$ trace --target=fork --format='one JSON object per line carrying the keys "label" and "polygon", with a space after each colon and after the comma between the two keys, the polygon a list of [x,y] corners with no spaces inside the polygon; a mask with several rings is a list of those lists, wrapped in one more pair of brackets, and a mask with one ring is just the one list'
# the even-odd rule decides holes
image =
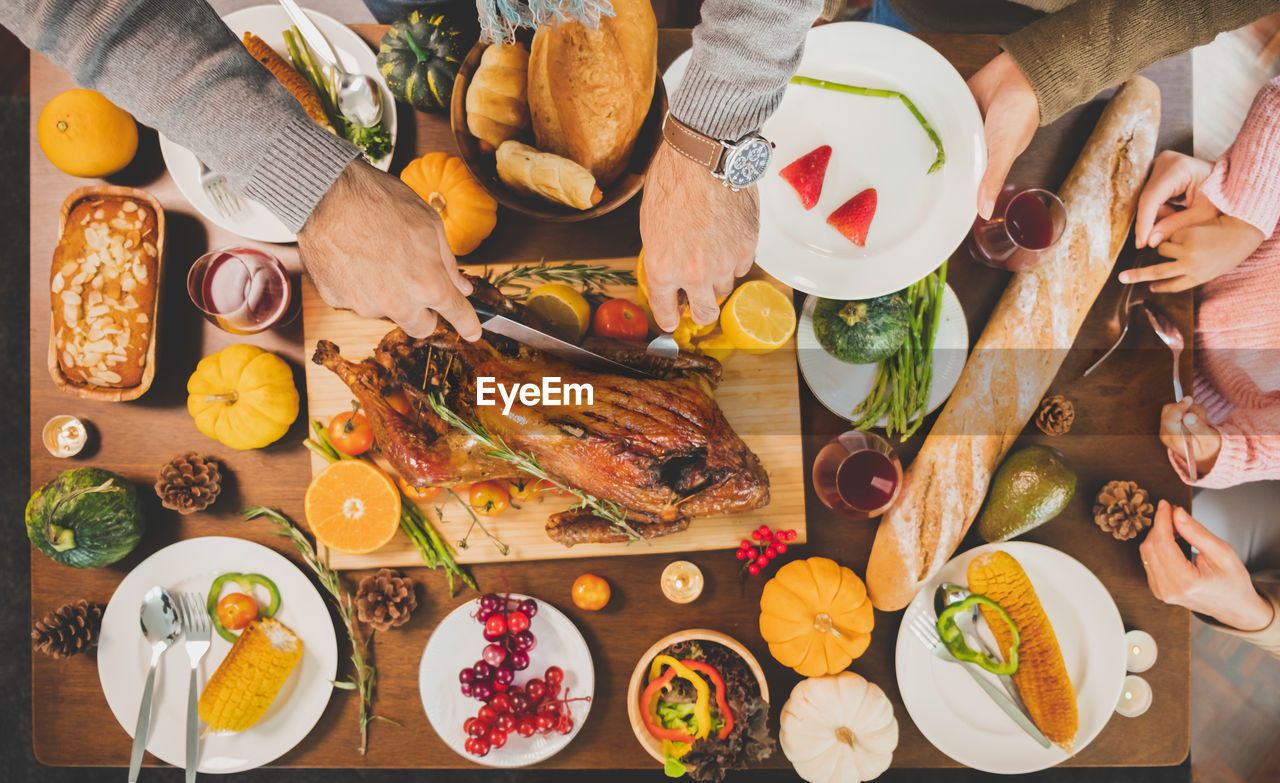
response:
{"label": "fork", "polygon": [[222,217],[229,219],[243,210],[244,204],[238,195],[231,189],[225,176],[211,170],[203,160],[196,158],[199,165],[200,184],[206,196],[218,211]]}
{"label": "fork", "polygon": [[1049,748],[1051,743],[1026,715],[995,685],[982,674],[976,664],[960,661],[952,656],[940,639],[935,625],[926,612],[922,611],[917,613],[911,622],[910,629],[916,637],[934,657],[947,662],[960,664],[996,704],[1021,728],[1033,739],[1044,748]]}
{"label": "fork", "polygon": [[199,664],[208,651],[211,640],[211,621],[205,607],[203,597],[195,593],[186,593],[179,596],[179,606],[186,635],[184,645],[190,661],[191,672],[189,681],[186,738],[185,783],[192,783],[196,780],[198,764],[198,706],[197,685]]}
{"label": "fork", "polygon": [[680,349],[671,332],[664,332],[653,339],[647,346],[646,353],[652,355],[670,359],[678,358]]}

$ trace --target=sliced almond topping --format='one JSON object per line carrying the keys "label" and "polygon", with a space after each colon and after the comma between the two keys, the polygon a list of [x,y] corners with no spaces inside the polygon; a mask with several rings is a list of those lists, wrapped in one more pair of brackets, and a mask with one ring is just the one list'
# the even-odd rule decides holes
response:
{"label": "sliced almond topping", "polygon": [[106,304],[99,304],[90,307],[86,313],[86,318],[96,318],[107,315],[110,309]]}
{"label": "sliced almond topping", "polygon": [[74,358],[70,352],[70,351],[64,349],[61,355],[61,362],[64,367],[71,367],[75,365]]}
{"label": "sliced almond topping", "polygon": [[105,216],[105,212],[102,208],[98,208],[93,214],[93,218],[96,220],[102,220]]}
{"label": "sliced almond topping", "polygon": [[147,324],[149,321],[149,317],[144,313],[139,313],[136,318],[136,322],[140,324]]}
{"label": "sliced almond topping", "polygon": [[84,226],[88,224],[90,220],[90,215],[86,212],[83,216],[80,221],[80,225]]}
{"label": "sliced almond topping", "polygon": [[60,273],[55,275],[51,283],[51,289],[52,293],[57,294],[63,289],[65,282],[63,277]]}
{"label": "sliced almond topping", "polygon": [[149,218],[149,214],[147,210],[142,207],[138,207],[138,218],[144,221]]}
{"label": "sliced almond topping", "polygon": [[70,290],[67,290],[60,293],[60,298],[65,304],[72,305],[78,305],[82,302],[80,295],[75,292]]}
{"label": "sliced almond topping", "polygon": [[98,364],[102,358],[100,353],[86,351],[81,354],[81,364],[84,366],[94,366]]}
{"label": "sliced almond topping", "polygon": [[131,212],[136,211],[138,207],[136,203],[130,200],[125,200],[121,207],[124,212]]}
{"label": "sliced almond topping", "polygon": [[130,310],[134,310],[138,309],[138,304],[135,298],[131,295],[127,295],[124,297],[123,306]]}
{"label": "sliced almond topping", "polygon": [[108,370],[103,370],[98,373],[99,377],[100,377],[109,383],[119,383],[122,379],[118,373]]}
{"label": "sliced almond topping", "polygon": [[120,218],[117,218],[110,221],[109,225],[113,228],[122,231],[128,230],[131,226],[131,221],[126,221]]}
{"label": "sliced almond topping", "polygon": [[65,277],[71,277],[79,268],[79,264],[75,261],[66,263],[59,271],[59,274]]}
{"label": "sliced almond topping", "polygon": [[157,255],[157,251],[155,245],[150,242],[144,242],[142,246],[144,251],[149,255],[153,256]]}
{"label": "sliced almond topping", "polygon": [[69,325],[75,324],[78,320],[78,310],[74,305],[66,304],[63,309],[64,321]]}
{"label": "sliced almond topping", "polygon": [[132,266],[132,271],[135,278],[141,283],[145,284],[148,279],[148,271],[146,265],[141,262],[135,262]]}
{"label": "sliced almond topping", "polygon": [[139,339],[143,344],[147,343],[149,336],[148,332],[142,332]]}

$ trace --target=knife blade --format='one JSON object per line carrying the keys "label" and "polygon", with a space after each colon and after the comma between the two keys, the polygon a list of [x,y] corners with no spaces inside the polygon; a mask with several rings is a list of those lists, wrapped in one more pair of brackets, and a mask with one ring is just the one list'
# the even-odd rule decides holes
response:
{"label": "knife blade", "polygon": [[323,34],[300,6],[293,0],[279,0],[301,35],[315,53],[336,69],[339,74],[346,73],[336,53]]}
{"label": "knife blade", "polygon": [[654,377],[642,369],[621,363],[528,325],[503,316],[484,303],[470,299],[484,330],[507,337],[529,347],[554,355],[576,365],[603,372],[633,376]]}

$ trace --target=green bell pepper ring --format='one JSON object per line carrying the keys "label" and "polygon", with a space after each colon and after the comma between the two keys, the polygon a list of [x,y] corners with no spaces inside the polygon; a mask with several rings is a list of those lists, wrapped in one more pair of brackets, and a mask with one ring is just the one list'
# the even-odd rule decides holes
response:
{"label": "green bell pepper ring", "polygon": [[[1005,676],[1014,674],[1018,668],[1018,650],[1020,639],[1016,624],[999,604],[986,596],[973,594],[963,600],[947,606],[937,618],[937,629],[942,641],[948,650],[958,661],[971,662],[996,675]],[[973,607],[980,605],[992,608],[1008,627],[1012,636],[1007,662],[992,657],[984,651],[975,650],[969,647],[956,621],[957,616],[970,611]]]}
{"label": "green bell pepper ring", "polygon": [[234,644],[238,636],[222,624],[218,616],[217,607],[223,587],[229,582],[237,586],[245,593],[252,596],[255,587],[262,587],[269,593],[269,602],[265,607],[259,606],[259,616],[269,618],[274,616],[280,608],[281,596],[278,588],[272,580],[264,575],[253,573],[247,574],[232,572],[215,577],[207,599],[207,609],[213,627],[222,638]]}

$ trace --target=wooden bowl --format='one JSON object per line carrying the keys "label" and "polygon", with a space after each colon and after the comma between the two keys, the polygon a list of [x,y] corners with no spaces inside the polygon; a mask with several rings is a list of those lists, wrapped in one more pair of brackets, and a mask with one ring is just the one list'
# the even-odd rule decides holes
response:
{"label": "wooden bowl", "polygon": [[769,691],[765,676],[756,658],[737,640],[725,634],[710,629],[688,629],[670,634],[652,645],[641,657],[631,676],[627,691],[627,705],[629,720],[635,737],[650,755],[661,764],[666,761],[662,751],[662,741],[649,733],[641,716],[639,700],[646,683],[646,674],[654,657],[667,647],[679,642],[692,640],[714,642],[724,646],[741,657],[757,680],[763,701],[769,703]]}
{"label": "wooden bowl", "polygon": [[54,383],[60,390],[81,398],[110,402],[134,400],[142,396],[151,386],[156,372],[155,360],[164,277],[165,213],[157,199],[146,191],[122,186],[99,185],[79,188],[71,192],[62,203],[59,226],[59,237],[65,232],[68,216],[79,202],[92,198],[128,198],[150,206],[157,218],[156,261],[154,309],[149,315],[151,328],[146,354],[146,362],[139,384],[133,387],[121,388],[92,386],[69,379],[63,372],[58,360],[58,352],[52,318],[50,324],[48,367]]}
{"label": "wooden bowl", "polygon": [[662,142],[661,127],[667,108],[667,98],[660,72],[656,76],[652,102],[635,142],[630,162],[621,176],[606,189],[600,202],[587,210],[580,210],[516,190],[503,183],[497,174],[494,154],[483,152],[467,125],[465,98],[470,79],[479,64],[482,54],[489,44],[480,42],[473,47],[459,67],[451,98],[451,125],[461,157],[470,173],[484,189],[502,205],[514,211],[542,220],[554,222],[574,222],[596,218],[612,211],[628,201],[642,189],[648,165]]}

